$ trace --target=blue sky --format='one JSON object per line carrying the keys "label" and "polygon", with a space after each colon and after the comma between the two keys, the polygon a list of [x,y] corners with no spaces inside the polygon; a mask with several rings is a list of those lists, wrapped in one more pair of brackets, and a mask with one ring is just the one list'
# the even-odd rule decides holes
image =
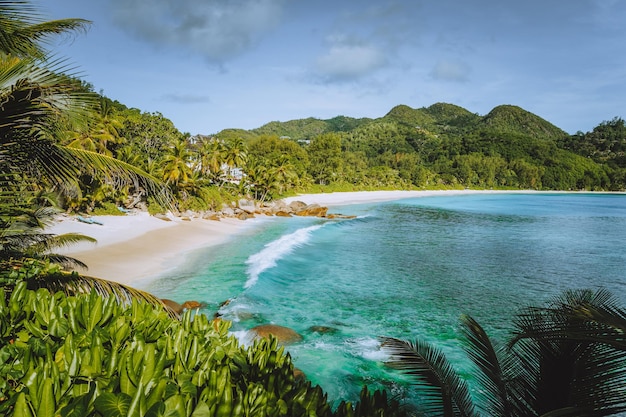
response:
{"label": "blue sky", "polygon": [[81,17],[93,21],[88,33],[60,38],[53,50],[77,66],[83,78],[108,97],[144,111],[159,112],[173,121],[179,130],[193,134],[212,134],[226,128],[252,129],[269,122],[311,117],[326,119],[338,116],[382,118],[394,105],[405,104],[417,109],[439,102],[454,103],[482,116],[501,103],[521,106],[569,132],[588,131],[601,122],[617,116],[626,117],[626,0],[394,0],[39,0],[42,11],[49,18]]}

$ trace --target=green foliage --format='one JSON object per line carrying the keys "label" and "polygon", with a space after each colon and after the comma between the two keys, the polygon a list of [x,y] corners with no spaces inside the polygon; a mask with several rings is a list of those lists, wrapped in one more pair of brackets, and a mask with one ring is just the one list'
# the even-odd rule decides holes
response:
{"label": "green foliage", "polygon": [[473,126],[480,121],[481,117],[476,114],[470,112],[462,107],[447,103],[436,103],[423,110],[435,118],[437,124],[443,126],[445,128],[452,126],[462,127],[466,129]]}
{"label": "green foliage", "polygon": [[565,132],[543,119],[517,106],[505,105],[501,105],[496,107],[490,112],[479,122],[479,126],[492,130],[510,133],[518,133],[527,136],[534,137],[538,137],[555,140],[568,135]]}
{"label": "green foliage", "polygon": [[115,203],[109,202],[102,202],[99,207],[96,207],[91,214],[100,216],[104,215],[115,216],[122,216],[126,214],[119,209]]}
{"label": "green foliage", "polygon": [[397,122],[401,124],[410,126],[414,128],[429,126],[434,124],[435,120],[428,112],[423,109],[412,109],[411,107],[404,105],[397,105],[385,115],[385,119]]}
{"label": "green foliage", "polygon": [[482,327],[469,316],[461,316],[461,329],[467,341],[465,349],[475,368],[471,379],[477,384],[475,398],[469,395],[466,381],[456,373],[442,351],[423,341],[409,342],[391,338],[383,338],[383,345],[391,354],[390,365],[400,368],[412,376],[417,387],[421,406],[428,415],[461,416],[476,416],[479,409],[482,415],[506,417],[517,416],[602,416],[617,415],[626,411],[626,345],[624,335],[626,328],[626,312],[607,290],[579,290],[566,292],[542,307],[528,307],[515,317],[512,337],[506,346],[494,345]]}
{"label": "green foliage", "polygon": [[159,201],[152,197],[148,197],[147,200],[147,208],[148,212],[150,215],[161,214],[168,212],[167,208],[163,207]]}
{"label": "green foliage", "polygon": [[350,404],[342,404],[335,415],[321,389],[295,379],[291,359],[277,343],[276,339],[260,339],[248,348],[242,347],[228,332],[229,322],[211,321],[203,315],[184,314],[180,320],[173,319],[163,310],[137,300],[124,307],[112,298],[102,298],[95,293],[68,297],[61,293],[52,294],[46,290],[31,291],[23,281],[8,295],[0,288],[0,414],[22,416],[32,415],[129,416],[160,415],[195,416],[355,416],[402,415],[394,402],[388,408],[386,396],[378,392],[371,396],[365,389],[354,411]]}
{"label": "green foliage", "polygon": [[337,134],[333,133],[329,133],[315,137],[307,147],[307,151],[310,161],[309,172],[315,182],[321,184],[325,184],[333,182],[340,178],[342,161],[341,154],[341,137]]}

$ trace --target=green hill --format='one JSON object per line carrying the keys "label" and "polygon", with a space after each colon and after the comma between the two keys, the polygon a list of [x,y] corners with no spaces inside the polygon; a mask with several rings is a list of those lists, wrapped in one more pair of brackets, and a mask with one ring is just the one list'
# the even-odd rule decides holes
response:
{"label": "green hill", "polygon": [[501,105],[494,108],[478,122],[477,127],[480,130],[487,130],[501,132],[521,134],[536,138],[540,138],[558,139],[568,135],[566,132],[538,116],[523,109],[517,106],[509,105]]}
{"label": "green hill", "polygon": [[464,108],[459,106],[447,103],[436,103],[424,109],[426,112],[434,117],[439,125],[446,129],[450,127],[461,127],[466,129],[474,126],[482,119],[479,115],[472,113]]}
{"label": "green hill", "polygon": [[401,124],[417,128],[421,128],[433,126],[436,122],[434,118],[423,109],[414,109],[406,105],[398,105],[391,109],[383,118],[384,119],[397,122]]}
{"label": "green hill", "polygon": [[338,116],[332,119],[324,120],[310,117],[305,119],[299,119],[283,122],[273,121],[250,131],[257,135],[276,135],[280,137],[287,137],[293,140],[310,139],[320,134],[332,132],[343,132],[352,130],[365,123],[368,123],[371,119],[364,118],[359,119],[343,116]]}

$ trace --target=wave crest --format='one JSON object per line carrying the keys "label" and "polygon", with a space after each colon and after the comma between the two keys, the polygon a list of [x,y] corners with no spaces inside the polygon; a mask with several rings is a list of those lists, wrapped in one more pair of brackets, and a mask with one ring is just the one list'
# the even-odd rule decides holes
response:
{"label": "wave crest", "polygon": [[290,253],[310,240],[312,232],[319,229],[326,224],[320,224],[299,229],[292,233],[281,236],[280,238],[265,245],[262,250],[250,256],[246,262],[248,266],[247,272],[249,277],[244,286],[246,289],[252,287],[258,280],[259,275],[265,270],[275,267],[278,261]]}

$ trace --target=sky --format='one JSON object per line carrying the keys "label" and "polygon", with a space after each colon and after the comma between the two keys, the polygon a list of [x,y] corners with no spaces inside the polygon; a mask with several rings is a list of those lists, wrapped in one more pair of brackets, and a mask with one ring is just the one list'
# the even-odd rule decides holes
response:
{"label": "sky", "polygon": [[379,118],[401,103],[417,109],[440,102],[451,103],[483,116],[502,103],[520,106],[570,133],[590,131],[600,123],[618,117],[626,118],[626,0],[195,0],[33,0],[47,19],[82,18],[92,22],[87,32],[59,37],[51,49],[55,55],[66,58],[95,90],[132,108],[164,114],[181,132],[210,135],[227,128],[255,129],[271,121],[285,121],[310,117],[328,119],[338,116]]}

